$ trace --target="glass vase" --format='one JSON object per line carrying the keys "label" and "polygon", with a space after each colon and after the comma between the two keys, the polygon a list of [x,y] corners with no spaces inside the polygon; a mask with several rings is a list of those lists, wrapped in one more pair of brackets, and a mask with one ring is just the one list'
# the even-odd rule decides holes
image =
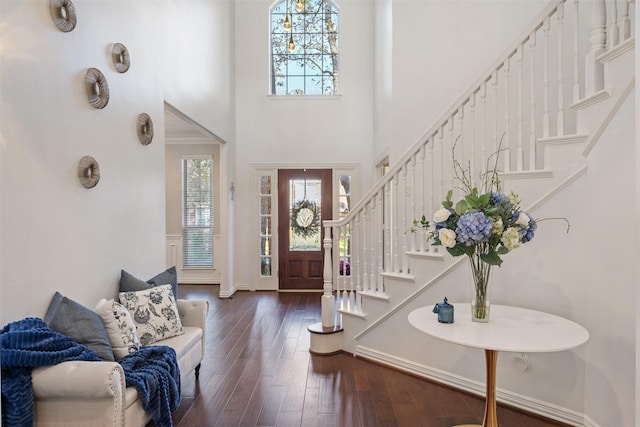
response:
{"label": "glass vase", "polygon": [[489,285],[491,266],[481,260],[479,254],[475,254],[469,257],[472,274],[472,283],[470,291],[471,311],[472,322],[489,322],[490,312],[490,300]]}

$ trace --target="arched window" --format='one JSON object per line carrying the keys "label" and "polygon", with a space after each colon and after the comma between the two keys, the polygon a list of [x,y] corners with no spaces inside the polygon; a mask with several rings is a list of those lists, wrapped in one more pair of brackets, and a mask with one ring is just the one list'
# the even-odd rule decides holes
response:
{"label": "arched window", "polygon": [[338,30],[339,16],[337,6],[330,0],[283,0],[276,3],[271,10],[271,95],[330,95],[339,93],[338,52]]}

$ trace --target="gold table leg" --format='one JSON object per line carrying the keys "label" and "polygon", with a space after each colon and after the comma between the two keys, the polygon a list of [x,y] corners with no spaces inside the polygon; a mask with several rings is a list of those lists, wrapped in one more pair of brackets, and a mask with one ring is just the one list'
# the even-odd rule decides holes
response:
{"label": "gold table leg", "polygon": [[498,350],[485,350],[486,376],[486,387],[485,410],[483,422],[482,426],[475,424],[458,425],[453,427],[498,427],[496,403],[496,370],[498,355]]}
{"label": "gold table leg", "polygon": [[498,350],[485,350],[486,374],[486,388],[485,413],[483,423],[483,427],[498,427],[496,404],[496,370],[498,355]]}

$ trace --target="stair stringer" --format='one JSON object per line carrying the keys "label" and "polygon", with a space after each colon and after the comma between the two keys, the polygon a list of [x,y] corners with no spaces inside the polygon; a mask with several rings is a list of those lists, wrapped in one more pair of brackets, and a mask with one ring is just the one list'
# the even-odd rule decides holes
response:
{"label": "stair stringer", "polygon": [[363,291],[363,312],[354,314],[342,311],[342,324],[344,331],[344,343],[343,350],[354,353],[354,344],[357,336],[386,319],[400,307],[423,289],[437,282],[440,277],[444,277],[452,270],[452,266],[460,261],[449,256],[420,261],[427,266],[428,275],[423,271],[410,282],[388,275],[384,278],[386,291],[383,298]]}
{"label": "stair stringer", "polygon": [[605,89],[582,99],[570,106],[578,111],[577,124],[578,132],[590,135],[584,148],[583,155],[587,156],[621,106],[624,101],[635,87],[635,38],[633,37],[600,55],[597,60],[604,64],[605,70]]}

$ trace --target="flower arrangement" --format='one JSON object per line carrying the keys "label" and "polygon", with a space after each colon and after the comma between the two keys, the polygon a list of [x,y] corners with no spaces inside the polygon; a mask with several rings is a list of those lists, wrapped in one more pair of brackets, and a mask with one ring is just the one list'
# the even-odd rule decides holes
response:
{"label": "flower arrangement", "polygon": [[515,193],[504,194],[501,190],[496,167],[482,176],[482,191],[473,185],[468,170],[463,169],[459,163],[454,160],[454,169],[464,195],[454,206],[453,190],[449,190],[441,208],[434,213],[433,228],[425,216],[413,222],[412,233],[418,228],[427,229],[427,236],[434,241],[433,245],[445,247],[450,254],[455,257],[465,255],[469,257],[476,293],[472,295],[472,320],[488,322],[489,312],[489,304],[487,290],[492,266],[500,266],[503,262],[501,256],[532,240],[540,220],[536,220],[520,208],[520,197]]}

